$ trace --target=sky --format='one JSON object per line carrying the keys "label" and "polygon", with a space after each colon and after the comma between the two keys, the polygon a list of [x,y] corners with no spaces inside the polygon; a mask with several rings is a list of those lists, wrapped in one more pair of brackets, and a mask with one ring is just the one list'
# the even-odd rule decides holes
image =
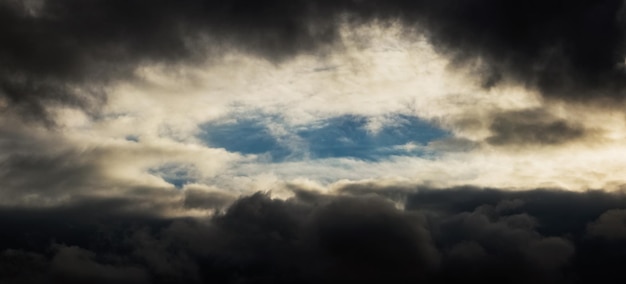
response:
{"label": "sky", "polygon": [[626,281],[620,266],[626,259],[626,99],[626,7],[621,0],[572,1],[414,0],[0,0],[0,283],[282,283],[601,283]]}

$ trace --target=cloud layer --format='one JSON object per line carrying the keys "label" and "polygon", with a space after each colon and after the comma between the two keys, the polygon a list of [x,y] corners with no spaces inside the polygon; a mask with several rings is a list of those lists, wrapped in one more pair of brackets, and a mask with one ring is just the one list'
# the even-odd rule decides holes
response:
{"label": "cloud layer", "polygon": [[361,186],[342,188],[339,194],[327,195],[296,189],[294,197],[286,200],[271,199],[268,194],[258,193],[237,200],[222,213],[206,219],[172,219],[143,214],[114,212],[115,205],[81,201],[70,207],[32,211],[4,210],[0,213],[4,239],[0,261],[3,282],[12,283],[78,283],[84,281],[103,283],[209,283],[213,282],[228,283],[343,283],[348,280],[375,284],[381,281],[447,283],[478,281],[509,283],[584,283],[622,279],[619,267],[624,258],[623,210],[626,200],[621,193],[588,192],[584,193],[544,190],[514,192],[491,189],[457,188],[442,190]]}
{"label": "cloud layer", "polygon": [[301,53],[321,52],[338,41],[341,24],[358,25],[376,20],[399,23],[407,29],[406,34],[424,34],[439,53],[451,58],[457,64],[475,66],[485,86],[490,87],[502,81],[539,89],[547,97],[590,100],[623,97],[624,61],[624,15],[621,0],[593,1],[530,1],[503,4],[499,1],[476,1],[464,3],[456,1],[313,1],[234,1],[188,0],[183,2],[134,0],[130,1],[73,0],[53,1],[38,0],[26,1],[3,0],[0,4],[3,46],[0,50],[2,96],[6,103],[16,106],[25,117],[45,118],[46,105],[59,103],[94,109],[94,102],[105,101],[108,83],[132,78],[135,70],[147,64],[179,65],[205,59],[207,55],[218,55],[232,49],[279,61]]}
{"label": "cloud layer", "polygon": [[626,115],[624,110],[626,60],[623,0],[528,1],[280,0],[0,0],[0,283],[462,283],[572,283],[623,282],[625,219]]}

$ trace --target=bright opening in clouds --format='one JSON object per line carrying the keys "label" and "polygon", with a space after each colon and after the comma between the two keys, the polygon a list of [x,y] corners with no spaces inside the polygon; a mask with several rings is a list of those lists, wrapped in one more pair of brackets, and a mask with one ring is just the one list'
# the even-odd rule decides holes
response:
{"label": "bright opening in clouds", "polygon": [[[426,156],[424,149],[429,142],[443,139],[448,135],[445,131],[415,117],[401,115],[386,117],[383,122],[373,120],[363,116],[345,115],[301,125],[286,125],[283,120],[268,118],[246,119],[218,124],[210,123],[202,126],[203,132],[199,138],[206,142],[209,147],[217,147],[244,154],[256,154],[272,162],[295,161],[330,158],[352,158],[362,160],[377,161],[395,156]],[[273,133],[271,129],[279,128],[281,132]]]}
{"label": "bright opening in clouds", "polygon": [[180,0],[0,0],[0,283],[462,283],[625,283],[621,267],[626,259],[626,197],[626,124],[625,105],[626,9],[622,0],[580,1],[450,1]]}

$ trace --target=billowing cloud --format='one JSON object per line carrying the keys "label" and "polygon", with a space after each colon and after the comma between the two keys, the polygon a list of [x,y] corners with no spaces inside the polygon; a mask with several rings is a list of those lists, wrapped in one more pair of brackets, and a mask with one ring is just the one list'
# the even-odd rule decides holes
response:
{"label": "billowing cloud", "polygon": [[[617,261],[626,257],[619,242],[608,243],[597,235],[591,224],[606,224],[607,216],[626,203],[623,195],[600,192],[579,193],[545,190],[515,192],[492,189],[458,188],[443,190],[403,188],[406,201],[401,209],[383,195],[387,190],[365,187],[327,196],[298,189],[294,197],[286,200],[272,199],[266,194],[258,193],[239,199],[226,210],[212,217],[196,219],[175,219],[125,213],[115,215],[116,222],[110,223],[112,211],[104,207],[95,215],[88,213],[91,206],[77,206],[63,210],[55,209],[16,215],[19,211],[2,211],[0,221],[12,239],[4,241],[0,264],[3,281],[14,283],[62,283],[92,280],[104,283],[167,283],[184,281],[190,283],[289,283],[304,281],[339,283],[347,281],[374,283],[381,281],[427,281],[433,283],[454,283],[460,281],[497,281],[505,283],[580,283],[621,276]],[[587,265],[596,261],[609,266]],[[576,205],[576,212],[563,208]],[[83,214],[67,214],[68,209]],[[383,194],[363,195],[367,191]],[[21,216],[19,222],[9,217]]]}
{"label": "billowing cloud", "polygon": [[462,3],[447,1],[432,3],[428,1],[227,1],[193,0],[174,3],[167,1],[77,1],[73,0],[53,1],[40,0],[26,1],[5,0],[0,3],[2,46],[0,50],[2,95],[5,102],[18,107],[16,111],[26,116],[45,117],[47,104],[67,104],[95,110],[99,102],[105,101],[108,84],[133,77],[137,69],[148,64],[161,64],[177,66],[204,60],[208,56],[235,50],[279,61],[303,53],[327,53],[329,47],[338,42],[341,25],[358,25],[376,20],[401,24],[410,33],[425,35],[438,51],[461,65],[475,65],[485,86],[493,86],[501,81],[537,88],[548,97],[573,98],[623,98],[624,33],[622,1],[614,0],[587,2],[533,1],[521,3],[502,4],[498,1],[485,1]]}
{"label": "billowing cloud", "polygon": [[500,1],[249,0],[0,0],[0,283],[415,283],[499,282],[506,283],[577,283],[623,281],[621,266],[626,258],[624,244],[626,143],[624,17],[623,0],[504,2]]}
{"label": "billowing cloud", "polygon": [[609,239],[622,239],[626,237],[626,227],[624,223],[625,218],[623,209],[614,209],[606,212],[599,217],[598,220],[588,225],[588,233],[594,236],[601,237]]}

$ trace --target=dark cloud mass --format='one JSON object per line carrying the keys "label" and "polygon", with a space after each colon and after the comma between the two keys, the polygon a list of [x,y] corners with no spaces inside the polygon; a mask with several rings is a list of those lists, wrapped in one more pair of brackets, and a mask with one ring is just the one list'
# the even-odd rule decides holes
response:
{"label": "dark cloud mass", "polygon": [[172,66],[200,62],[205,56],[235,49],[279,61],[301,52],[317,52],[336,41],[340,23],[360,24],[376,19],[402,23],[412,31],[424,33],[440,52],[462,65],[479,63],[479,72],[487,87],[504,80],[538,88],[548,97],[587,99],[599,97],[622,99],[624,94],[624,18],[623,1],[615,0],[589,1],[504,1],[491,0],[469,1],[341,0],[337,1],[229,0],[158,0],[154,1],[140,0],[36,0],[28,1],[2,0],[0,7],[0,92],[14,110],[27,117],[40,119],[47,118],[44,105],[61,103],[95,111],[95,103],[106,99],[106,86],[116,80],[133,78],[135,69],[146,64],[161,63]]}
{"label": "dark cloud mass", "polygon": [[597,132],[569,122],[566,120],[554,117],[548,113],[538,110],[525,110],[527,111],[506,112],[498,114],[493,119],[490,129],[493,135],[487,138],[487,142],[494,145],[558,145],[577,140],[587,136],[592,136],[593,132]]}
{"label": "dark cloud mass", "polygon": [[[620,283],[625,280],[620,268],[626,258],[623,208],[626,204],[624,194],[593,191],[583,193],[549,190],[538,190],[514,192],[491,189],[455,188],[444,190],[352,186],[333,196],[299,190],[288,200],[271,199],[267,194],[258,193],[238,200],[222,213],[207,219],[157,217],[144,214],[122,213],[110,210],[113,206],[81,205],[39,210],[3,209],[0,213],[2,245],[0,256],[0,280],[4,283],[343,283],[349,282],[370,283],[392,282],[399,283]],[[385,196],[391,193],[395,197],[404,196],[403,210]]]}
{"label": "dark cloud mass", "polygon": [[[524,1],[478,0],[89,0],[0,0],[0,113],[2,117],[0,179],[0,283],[20,284],[41,283],[626,283],[622,265],[626,262],[626,197],[623,192],[590,191],[581,193],[553,190],[510,191],[494,189],[460,188],[437,189],[351,184],[330,195],[289,187],[295,196],[282,201],[263,193],[240,197],[237,191],[204,188],[196,171],[205,170],[185,160],[167,163],[165,158],[180,154],[166,141],[148,142],[144,136],[128,135],[125,144],[93,134],[87,126],[84,136],[26,123],[23,119],[56,124],[48,106],[71,106],[95,117],[115,82],[141,83],[141,67],[181,68],[208,63],[231,51],[248,54],[279,64],[301,53],[321,55],[341,49],[340,29],[373,23],[401,25],[406,38],[424,37],[456,68],[475,74],[486,89],[501,84],[516,84],[540,91],[543,98],[581,102],[621,102],[626,94],[625,10],[620,0]],[[328,120],[316,128],[293,132],[316,158],[346,158],[332,167],[340,172],[362,164],[348,158],[377,158],[375,151],[392,155],[398,146],[426,143],[433,149],[471,150],[484,144],[452,136],[406,116],[398,126],[381,128],[376,137],[365,132],[366,118],[346,116]],[[491,136],[485,141],[493,145],[557,145],[594,138],[595,131],[540,110],[489,113]],[[291,154],[260,125],[243,123],[214,129],[214,136],[234,134],[235,139],[205,139],[207,144],[249,154],[271,153],[284,158]],[[208,176],[215,175],[218,183],[233,176],[234,182],[254,182],[255,173],[238,175],[247,167],[224,163],[225,173],[212,169],[219,161],[200,154],[197,159],[207,159]],[[278,164],[267,166],[268,177],[281,179]],[[482,180],[487,167],[471,180]],[[212,217],[188,217],[209,212]],[[129,120],[140,128],[143,122]],[[465,166],[463,159],[453,167]],[[468,174],[452,169],[450,173]]]}

